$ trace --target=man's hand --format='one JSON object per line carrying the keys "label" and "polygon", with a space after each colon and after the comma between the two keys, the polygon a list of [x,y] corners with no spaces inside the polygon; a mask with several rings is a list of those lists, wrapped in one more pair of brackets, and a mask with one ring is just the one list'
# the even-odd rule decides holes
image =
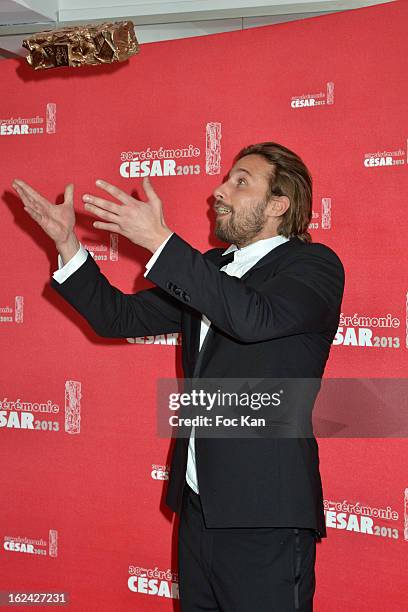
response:
{"label": "man's hand", "polygon": [[21,180],[15,179],[12,186],[18,194],[24,204],[24,210],[33,218],[49,237],[53,240],[65,263],[76,253],[79,247],[79,243],[74,233],[75,219],[75,215],[73,202],[74,184],[68,184],[65,189],[63,204],[58,205],[52,204],[30,186]]}
{"label": "man's hand", "polygon": [[83,198],[87,210],[104,221],[97,221],[93,223],[94,227],[123,235],[132,242],[154,252],[172,232],[165,224],[161,200],[155,192],[147,176],[143,181],[143,188],[149,202],[143,202],[132,197],[120,189],[102,180],[96,181],[96,185],[118,200],[121,204],[114,203],[108,200],[87,194]]}

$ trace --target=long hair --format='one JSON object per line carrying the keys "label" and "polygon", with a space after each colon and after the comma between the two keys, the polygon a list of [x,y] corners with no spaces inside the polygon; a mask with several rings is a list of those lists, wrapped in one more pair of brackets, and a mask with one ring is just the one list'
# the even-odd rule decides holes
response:
{"label": "long hair", "polygon": [[271,166],[272,170],[270,177],[267,198],[284,195],[288,197],[290,201],[289,209],[283,214],[277,229],[278,234],[289,238],[295,236],[306,242],[312,242],[308,227],[312,217],[312,178],[308,169],[300,157],[295,153],[282,145],[272,142],[264,142],[247,146],[239,152],[234,161],[238,160],[247,155],[254,154],[262,156]]}

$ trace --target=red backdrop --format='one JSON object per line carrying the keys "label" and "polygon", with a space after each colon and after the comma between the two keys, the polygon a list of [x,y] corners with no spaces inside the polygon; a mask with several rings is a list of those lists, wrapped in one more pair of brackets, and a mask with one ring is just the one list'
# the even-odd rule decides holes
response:
{"label": "red backdrop", "polygon": [[[149,254],[122,239],[94,229],[79,196],[97,192],[94,181],[101,177],[129,192],[141,191],[140,171],[151,172],[153,184],[163,200],[167,224],[201,251],[213,246],[209,196],[229,169],[233,156],[244,144],[273,139],[300,153],[314,176],[313,238],[332,247],[344,261],[347,277],[342,318],[325,375],[339,377],[404,377],[407,363],[407,174],[406,73],[408,4],[399,2],[286,24],[212,36],[143,45],[141,54],[115,66],[35,72],[19,60],[1,61],[0,146],[2,157],[2,275],[0,309],[2,348],[0,399],[1,472],[0,591],[68,591],[72,610],[178,610],[173,520],[162,501],[169,460],[169,441],[156,437],[156,378],[180,375],[179,336],[141,338],[133,341],[100,339],[48,285],[49,274],[56,269],[56,251],[23,210],[10,186],[14,177],[24,179],[52,200],[61,198],[65,184],[75,182],[78,233],[112,283],[128,293],[151,285],[142,276]],[[408,542],[404,495],[408,483],[406,439],[324,439],[319,440],[322,477],[327,510],[328,538],[318,545],[316,610],[335,612],[366,610],[401,612],[408,608],[406,581]],[[370,517],[369,528],[362,531],[362,516]]]}

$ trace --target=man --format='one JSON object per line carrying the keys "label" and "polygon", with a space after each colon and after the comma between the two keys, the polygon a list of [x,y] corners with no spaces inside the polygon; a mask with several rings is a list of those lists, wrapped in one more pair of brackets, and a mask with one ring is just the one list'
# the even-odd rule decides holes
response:
{"label": "man", "polygon": [[[143,184],[148,202],[142,202],[101,180],[96,184],[122,204],[85,194],[85,208],[101,220],[92,223],[97,228],[117,232],[153,252],[145,274],[157,287],[128,296],[111,286],[92,259],[79,243],[74,233],[73,184],[66,187],[64,204],[55,207],[22,181],[13,182],[27,212],[55,242],[61,258],[51,285],[86,318],[99,335],[111,337],[141,336],[182,331],[183,335],[183,367],[186,378],[321,378],[338,324],[344,285],[344,270],[335,252],[322,244],[312,244],[307,228],[311,218],[312,180],[301,158],[278,143],[266,142],[244,148],[237,156],[226,180],[213,191],[217,238],[232,243],[226,251],[217,248],[201,254],[165,225],[161,202],[147,178]],[[179,546],[180,595],[182,612],[210,611],[235,612],[271,612],[312,611],[315,582],[314,568],[317,537],[326,537],[317,443],[314,437],[291,438],[227,439],[197,437],[193,428],[190,438],[176,440],[166,501],[174,510],[180,511]],[[235,260],[223,264],[232,252]]]}

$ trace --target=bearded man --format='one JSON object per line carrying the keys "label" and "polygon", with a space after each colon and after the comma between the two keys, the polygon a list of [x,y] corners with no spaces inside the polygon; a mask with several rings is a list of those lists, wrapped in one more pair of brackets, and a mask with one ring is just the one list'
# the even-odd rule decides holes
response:
{"label": "bearded man", "polygon": [[[161,201],[147,178],[143,182],[147,203],[136,199],[102,180],[96,184],[120,203],[87,194],[83,196],[86,209],[98,218],[93,227],[118,233],[152,252],[145,276],[157,286],[128,296],[112,286],[76,237],[72,184],[66,187],[64,203],[56,207],[19,179],[13,183],[29,214],[57,244],[60,269],[53,274],[52,285],[86,319],[99,335],[107,337],[131,337],[177,332],[183,333],[183,365],[185,378],[232,378],[236,379],[321,378],[338,325],[344,285],[344,269],[337,255],[325,245],[312,243],[308,228],[312,214],[312,178],[299,155],[278,143],[266,142],[246,147],[239,152],[225,181],[214,189],[215,235],[230,246],[226,249],[214,248],[202,254],[166,225]],[[181,611],[186,612],[273,612],[312,611],[315,588],[316,540],[326,537],[318,449],[315,437],[227,438],[197,437],[193,426],[188,437],[176,439],[167,494],[168,505],[180,515],[178,543]]]}

